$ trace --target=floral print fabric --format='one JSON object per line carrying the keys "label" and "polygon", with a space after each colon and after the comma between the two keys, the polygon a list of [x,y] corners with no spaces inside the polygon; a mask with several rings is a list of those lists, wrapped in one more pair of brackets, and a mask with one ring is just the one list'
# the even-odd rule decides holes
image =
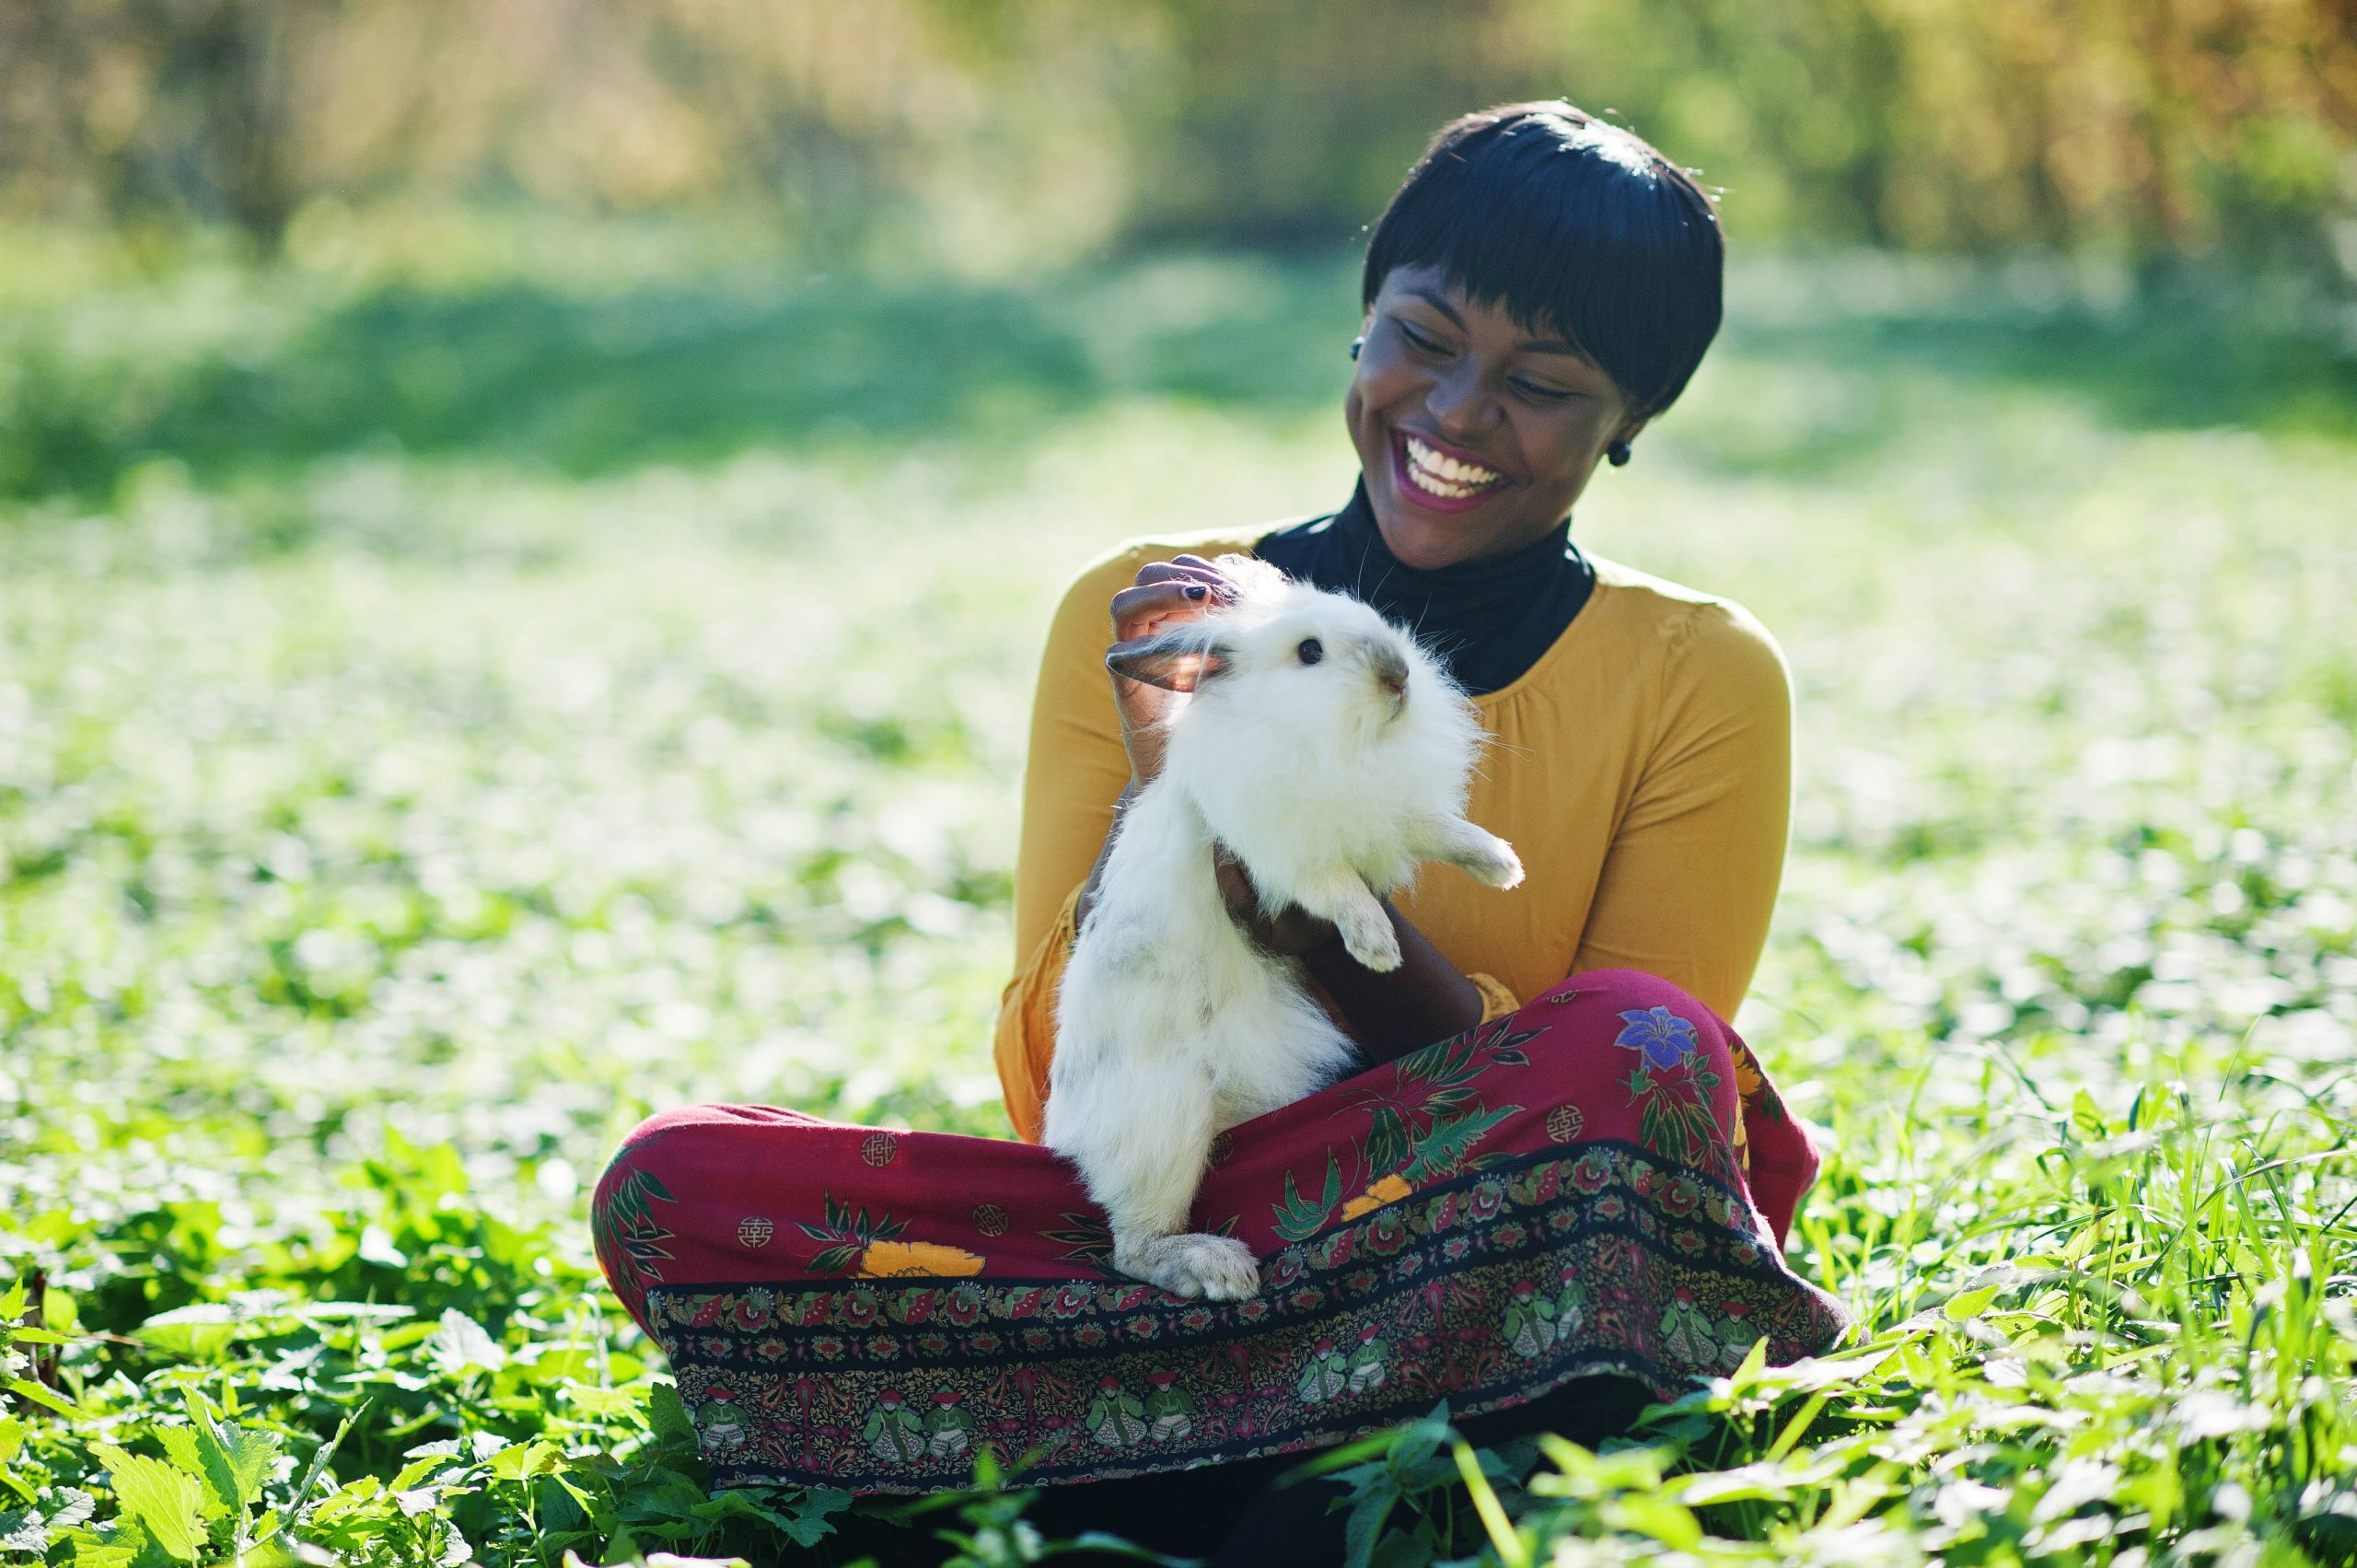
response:
{"label": "floral print fabric", "polygon": [[1104,1479],[1340,1442],[1422,1413],[1444,1396],[1459,1415],[1518,1404],[1581,1375],[1620,1373],[1672,1394],[1695,1376],[1728,1371],[1762,1338],[1775,1361],[1825,1350],[1844,1327],[1840,1308],[1785,1268],[1779,1244],[1817,1160],[1733,1031],[1674,986],[1629,970],[1580,975],[1518,1011],[1220,1135],[1197,1202],[1198,1227],[1244,1238],[1263,1260],[1262,1290],[1243,1303],[1189,1302],[1112,1272],[1106,1226],[1068,1166],[1032,1144],[832,1124],[772,1108],[702,1106],[659,1114],[631,1134],[593,1200],[594,1239],[612,1288],[669,1358],[717,1480],[914,1493],[967,1482],[981,1445],[1033,1482]]}

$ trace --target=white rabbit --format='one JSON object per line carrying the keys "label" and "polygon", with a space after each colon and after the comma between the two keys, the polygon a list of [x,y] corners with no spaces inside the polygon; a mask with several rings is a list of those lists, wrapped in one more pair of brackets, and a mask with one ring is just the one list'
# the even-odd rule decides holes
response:
{"label": "white rabbit", "polygon": [[1351,1062],[1354,1048],[1307,993],[1299,965],[1258,947],[1230,917],[1218,887],[1213,846],[1223,843],[1242,864],[1270,913],[1293,904],[1335,923],[1350,954],[1372,970],[1399,966],[1398,937],[1379,900],[1408,882],[1422,860],[1448,860],[1492,887],[1515,887],[1524,873],[1510,845],[1462,819],[1481,730],[1469,702],[1413,639],[1359,600],[1289,582],[1272,565],[1230,555],[1216,563],[1238,591],[1235,604],[1107,656],[1117,674],[1172,689],[1164,768],[1124,812],[1061,987],[1045,1144],[1074,1162],[1110,1223],[1115,1267],[1181,1295],[1240,1300],[1258,1290],[1258,1264],[1242,1240],[1186,1231],[1213,1133],[1316,1092]]}

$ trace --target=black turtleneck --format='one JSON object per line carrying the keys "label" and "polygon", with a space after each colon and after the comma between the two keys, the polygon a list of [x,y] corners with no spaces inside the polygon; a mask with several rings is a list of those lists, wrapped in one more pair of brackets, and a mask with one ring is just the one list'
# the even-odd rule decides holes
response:
{"label": "black turtleneck", "polygon": [[1588,600],[1595,582],[1593,567],[1569,539],[1569,517],[1539,540],[1507,554],[1427,571],[1407,567],[1392,555],[1381,537],[1362,482],[1346,508],[1336,514],[1277,530],[1260,540],[1254,552],[1300,581],[1361,598],[1390,620],[1410,627],[1470,695],[1481,695],[1505,687],[1527,671],[1569,626]]}

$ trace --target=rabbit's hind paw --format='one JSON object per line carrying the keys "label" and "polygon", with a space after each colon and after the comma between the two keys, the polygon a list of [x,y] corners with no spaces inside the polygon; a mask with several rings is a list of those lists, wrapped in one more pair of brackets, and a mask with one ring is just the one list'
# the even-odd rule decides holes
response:
{"label": "rabbit's hind paw", "polygon": [[1257,1262],[1248,1246],[1235,1238],[1195,1233],[1157,1237],[1131,1247],[1117,1247],[1114,1261],[1118,1269],[1183,1297],[1229,1301],[1246,1299],[1257,1293],[1260,1282]]}

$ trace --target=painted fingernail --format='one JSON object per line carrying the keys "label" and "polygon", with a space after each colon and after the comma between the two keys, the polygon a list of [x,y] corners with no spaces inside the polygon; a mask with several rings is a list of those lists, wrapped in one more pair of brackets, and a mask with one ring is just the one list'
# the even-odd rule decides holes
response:
{"label": "painted fingernail", "polygon": [[1206,586],[1196,584],[1187,586],[1185,589],[1186,596],[1192,600],[1202,600],[1207,596],[1208,590]]}

